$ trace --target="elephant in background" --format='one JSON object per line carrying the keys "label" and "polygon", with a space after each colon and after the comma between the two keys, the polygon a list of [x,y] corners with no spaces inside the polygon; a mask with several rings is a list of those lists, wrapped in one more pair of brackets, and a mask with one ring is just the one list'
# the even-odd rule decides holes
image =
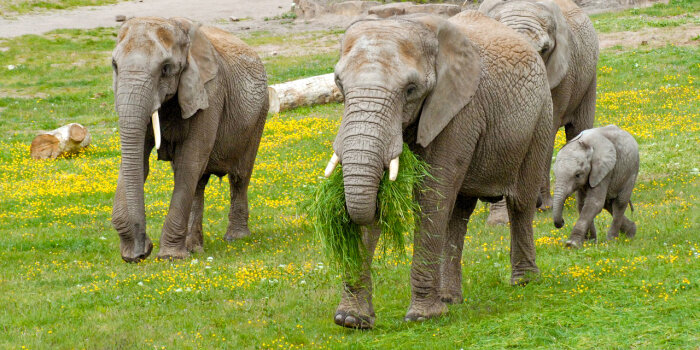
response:
{"label": "elephant in background", "polygon": [[[553,103],[553,129],[551,135],[552,141],[561,127],[565,128],[567,142],[582,131],[593,127],[595,115],[596,91],[596,68],[598,60],[599,50],[597,35],[589,17],[571,0],[487,0],[479,6],[479,11],[497,20],[522,34],[541,55],[547,68],[548,81]],[[487,223],[493,225],[509,222],[504,201],[492,205]],[[550,192],[550,166],[543,173],[543,185],[541,189],[541,208],[545,209],[551,207],[552,203]]]}
{"label": "elephant in background", "polygon": [[611,125],[584,131],[564,146],[558,154],[554,165],[555,181],[553,212],[553,220],[556,228],[561,228],[564,224],[562,213],[564,202],[571,193],[577,192],[577,207],[580,215],[565,245],[576,248],[582,245],[584,238],[593,240],[597,238],[594,218],[604,208],[614,217],[607,235],[608,239],[616,238],[621,229],[630,238],[636,234],[636,224],[623,215],[628,205],[632,208],[631,197],[639,168],[638,146],[633,136],[615,125]]}
{"label": "elephant in background", "polygon": [[143,186],[149,171],[149,155],[154,146],[158,147],[158,159],[171,162],[174,173],[174,190],[160,240],[159,258],[186,258],[190,252],[202,249],[202,221],[205,187],[211,174],[219,176],[228,175],[230,180],[231,208],[225,239],[232,239],[249,235],[247,189],[268,109],[266,74],[261,61],[254,51],[233,35],[213,27],[201,26],[183,18],[168,19],[146,17],[130,19],[120,28],[113,56],[115,106],[119,117],[122,157],[112,215],[112,222],[120,238],[121,257],[128,262],[137,262],[149,256],[153,246],[146,232],[146,227]]}
{"label": "elephant in background", "polygon": [[346,205],[350,218],[359,225],[365,225],[362,240],[369,254],[359,281],[344,279],[344,292],[334,317],[336,325],[353,328],[372,328],[375,320],[372,298],[370,265],[380,231],[373,227],[376,222],[378,185],[385,170],[390,169],[390,178],[401,168],[398,159],[404,142],[430,165],[433,177],[425,180],[426,191],[418,193],[422,214],[421,226],[416,231],[411,277],[412,298],[405,320],[418,321],[446,313],[446,303],[459,303],[463,300],[461,260],[468,219],[479,199],[496,200],[505,197],[513,223],[511,227],[511,284],[526,283],[528,273],[537,273],[532,223],[541,177],[550,158],[552,121],[552,106],[545,67],[535,50],[519,35],[502,24],[475,11],[466,11],[448,20],[428,15],[381,20],[367,19],[356,22],[348,28],[341,42],[341,56],[335,68],[336,82],[345,99],[344,115],[333,145],[334,152],[327,173],[340,161],[342,165]]}

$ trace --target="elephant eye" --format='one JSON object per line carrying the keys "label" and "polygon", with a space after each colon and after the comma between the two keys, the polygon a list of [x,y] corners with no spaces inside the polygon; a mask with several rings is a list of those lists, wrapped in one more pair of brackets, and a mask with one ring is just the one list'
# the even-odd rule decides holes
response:
{"label": "elephant eye", "polygon": [[112,59],[112,67],[115,72],[118,70],[118,67],[116,62],[115,59]]}
{"label": "elephant eye", "polygon": [[414,84],[410,84],[406,89],[406,95],[407,97],[411,97],[416,91],[417,89],[415,85]]}
{"label": "elephant eye", "polygon": [[174,74],[175,69],[173,64],[164,64],[161,70],[161,75],[164,77],[170,76]]}
{"label": "elephant eye", "polygon": [[577,179],[580,179],[582,175],[582,173],[576,173],[575,176]]}
{"label": "elephant eye", "polygon": [[546,45],[542,47],[540,51],[540,55],[544,55],[549,49],[549,47],[550,46]]}

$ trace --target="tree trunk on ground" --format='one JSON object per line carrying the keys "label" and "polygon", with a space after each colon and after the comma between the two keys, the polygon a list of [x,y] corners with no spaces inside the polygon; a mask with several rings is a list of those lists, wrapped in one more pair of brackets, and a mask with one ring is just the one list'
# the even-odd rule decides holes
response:
{"label": "tree trunk on ground", "polygon": [[77,153],[90,144],[91,140],[90,132],[83,126],[76,123],[72,123],[48,132],[40,134],[34,138],[30,147],[30,154],[33,159],[54,159],[63,154],[72,154]]}
{"label": "tree trunk on ground", "polygon": [[302,106],[308,106],[320,104],[325,104],[333,102],[343,102],[343,96],[337,87],[335,83],[334,73],[327,74],[273,85],[268,88],[270,104],[269,113],[277,113]]}

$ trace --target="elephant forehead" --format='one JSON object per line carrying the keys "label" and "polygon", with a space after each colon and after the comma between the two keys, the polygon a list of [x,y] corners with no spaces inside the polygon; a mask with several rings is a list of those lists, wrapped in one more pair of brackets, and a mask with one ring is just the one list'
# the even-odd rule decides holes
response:
{"label": "elephant forehead", "polygon": [[419,58],[412,43],[404,42],[399,42],[386,38],[370,36],[362,36],[355,40],[352,47],[341,57],[341,70],[345,71],[343,76],[347,76],[353,74],[364,76],[377,74],[385,78],[389,76],[399,76],[402,68],[410,67],[420,70]]}
{"label": "elephant forehead", "polygon": [[587,162],[587,160],[584,153],[577,150],[571,149],[565,150],[561,150],[555,161],[555,171],[575,170],[583,168]]}
{"label": "elephant forehead", "polygon": [[117,46],[123,54],[128,54],[137,51],[145,51],[149,53],[157,47],[167,50],[171,49],[176,40],[175,27],[163,19],[157,18],[144,18],[125,26],[120,32]]}
{"label": "elephant forehead", "polygon": [[394,58],[397,56],[404,59],[414,59],[418,55],[415,36],[412,32],[410,23],[401,23],[394,21],[371,21],[373,22],[360,23],[351,27],[346,34],[343,40],[342,55],[363,55],[373,60],[380,60],[383,58]]}

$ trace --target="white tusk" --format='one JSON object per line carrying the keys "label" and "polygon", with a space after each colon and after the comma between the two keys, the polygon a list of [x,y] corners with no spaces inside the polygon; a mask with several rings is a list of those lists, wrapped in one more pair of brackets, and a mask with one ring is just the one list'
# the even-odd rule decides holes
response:
{"label": "white tusk", "polygon": [[153,113],[152,118],[152,122],[154,134],[155,141],[155,145],[156,149],[159,149],[161,144],[161,135],[160,130],[159,115],[157,110]]}
{"label": "white tusk", "polygon": [[325,170],[324,176],[327,178],[331,175],[334,169],[335,169],[339,162],[339,158],[335,152],[334,152]]}
{"label": "white tusk", "polygon": [[394,181],[396,180],[399,168],[399,157],[395,158],[390,161],[389,170],[389,179],[390,181]]}

